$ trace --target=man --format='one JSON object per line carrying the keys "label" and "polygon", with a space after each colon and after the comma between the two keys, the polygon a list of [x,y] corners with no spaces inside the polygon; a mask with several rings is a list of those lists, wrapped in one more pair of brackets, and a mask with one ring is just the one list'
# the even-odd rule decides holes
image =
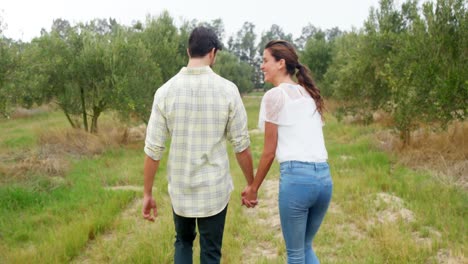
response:
{"label": "man", "polygon": [[[200,263],[220,263],[222,242],[227,206],[233,186],[226,147],[226,140],[230,141],[236,153],[237,160],[249,185],[253,182],[253,170],[252,159],[249,147],[250,141],[248,133],[246,112],[236,85],[214,73],[210,67],[214,64],[217,52],[221,49],[221,44],[213,30],[199,26],[193,30],[189,38],[188,54],[189,58],[188,65],[155,92],[151,116],[148,123],[145,145],[144,184],[143,217],[152,222],[157,214],[157,207],[152,195],[152,185],[165,145],[167,137],[171,137],[167,174],[169,194],[171,198],[176,235],[174,263],[192,263],[192,248],[196,233],[195,228],[197,225],[200,235]],[[255,206],[256,200],[248,201],[242,200],[247,207]]]}

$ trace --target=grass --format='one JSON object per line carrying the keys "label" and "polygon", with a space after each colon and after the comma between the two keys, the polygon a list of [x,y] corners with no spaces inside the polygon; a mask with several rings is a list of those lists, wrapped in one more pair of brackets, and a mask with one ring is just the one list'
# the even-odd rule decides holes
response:
{"label": "grass", "polygon": [[85,159],[77,162],[65,179],[70,182],[52,190],[46,190],[32,186],[9,185],[0,187],[1,218],[0,227],[2,237],[1,241],[2,247],[10,248],[3,257],[7,263],[24,263],[32,261],[35,263],[45,263],[66,262],[79,253],[89,240],[93,239],[109,227],[114,220],[114,216],[122,210],[135,195],[134,193],[124,193],[108,192],[96,184],[97,173],[100,169],[96,160]]}
{"label": "grass", "polygon": [[[172,263],[174,235],[172,214],[165,175],[166,162],[162,162],[154,186],[159,215],[154,224],[141,220],[141,191],[122,190],[116,191],[105,189],[110,186],[142,186],[143,141],[129,145],[112,147],[99,155],[79,158],[69,157],[70,167],[62,178],[32,172],[24,179],[2,172],[1,166],[8,162],[0,160],[0,177],[9,179],[0,181],[0,263]],[[412,170],[398,163],[398,157],[381,151],[374,144],[374,136],[380,129],[375,126],[358,126],[339,123],[330,115],[326,118],[325,134],[334,185],[333,200],[328,214],[314,242],[314,247],[322,263],[466,263],[466,237],[468,196],[465,190],[454,185],[443,184],[430,173]],[[240,193],[245,185],[245,181],[230,149],[231,171],[235,186],[229,207],[223,244],[223,263],[285,263],[286,254],[279,228],[272,224],[277,217],[277,209],[273,206],[277,193],[271,190],[278,178],[278,164],[274,164],[267,178],[273,186],[264,184],[260,190],[260,208],[250,209],[240,206]],[[39,117],[1,121],[0,155],[26,151],[39,145],[39,134],[50,128],[59,129],[69,126],[62,115],[53,112]],[[249,118],[254,164],[258,163],[263,143],[263,135],[256,132],[260,95],[243,98]],[[199,264],[199,242],[195,241],[194,262]],[[381,197],[390,198],[382,202]]]}

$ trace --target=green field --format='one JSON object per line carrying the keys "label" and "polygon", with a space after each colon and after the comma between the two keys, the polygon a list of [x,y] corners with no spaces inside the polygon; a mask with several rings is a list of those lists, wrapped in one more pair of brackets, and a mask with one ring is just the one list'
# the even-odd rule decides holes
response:
{"label": "green field", "polygon": [[[140,215],[143,178],[143,142],[114,146],[99,154],[78,156],[64,153],[59,161],[69,164],[64,174],[52,175],[36,166],[28,170],[17,164],[25,164],[33,157],[41,162],[40,136],[52,129],[68,129],[68,124],[62,113],[53,112],[22,119],[0,121],[0,263],[172,263],[174,236],[171,205],[167,192],[165,173],[165,157],[155,180],[155,195],[160,214],[154,223],[144,221]],[[375,126],[361,126],[338,123],[332,115],[327,115],[324,129],[334,185],[334,192],[331,207],[314,242],[314,247],[322,263],[468,263],[467,232],[468,194],[460,187],[443,184],[431,175],[396,165],[396,158],[375,148],[373,137],[379,128]],[[240,193],[245,186],[245,181],[230,149],[231,170],[235,186],[229,207],[223,245],[223,263],[285,263],[286,254],[281,234],[276,206],[278,178],[278,165],[274,165],[259,192],[259,206],[253,210],[241,207]],[[263,135],[256,130],[260,96],[248,96],[244,100],[249,117],[254,164],[258,163],[263,143]],[[197,242],[194,262],[199,263]]]}

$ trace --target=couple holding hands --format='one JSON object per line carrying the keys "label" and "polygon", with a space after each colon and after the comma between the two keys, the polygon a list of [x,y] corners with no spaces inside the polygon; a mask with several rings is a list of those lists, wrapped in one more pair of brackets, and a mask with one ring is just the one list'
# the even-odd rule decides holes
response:
{"label": "couple holding hands", "polygon": [[175,241],[174,263],[192,263],[193,243],[196,236],[196,225],[200,236],[200,263],[220,263],[222,241],[228,204],[233,187],[225,141],[230,142],[236,154],[237,161],[247,181],[247,186],[242,193],[242,204],[250,208],[257,206],[257,193],[275,158],[280,164],[280,178],[278,199],[281,227],[286,246],[288,263],[320,263],[312,248],[312,241],[320,226],[330,203],[332,192],[332,183],[322,129],[324,104],[319,89],[315,86],[308,68],[300,63],[294,47],[285,40],[272,40],[265,46],[261,68],[265,82],[272,83],[275,87],[266,92],[262,99],[258,126],[264,133],[264,145],[262,154],[254,177],[246,112],[236,85],[214,73],[211,69],[222,46],[213,29],[198,27],[191,32],[188,45],[189,63],[156,91],[147,130],[145,144],[143,217],[152,222],[157,215],[157,206],[152,194],[152,186],[167,139],[171,139],[167,169],[168,189],[171,200],[176,237]]}

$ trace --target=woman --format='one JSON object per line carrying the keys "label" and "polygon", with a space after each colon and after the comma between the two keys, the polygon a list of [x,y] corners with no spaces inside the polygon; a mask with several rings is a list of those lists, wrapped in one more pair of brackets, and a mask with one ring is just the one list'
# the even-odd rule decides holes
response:
{"label": "woman", "polygon": [[[332,191],[332,183],[322,129],[323,124],[322,119],[324,104],[319,90],[315,85],[306,66],[299,63],[297,53],[291,44],[282,40],[275,40],[268,43],[264,50],[261,68],[264,74],[265,82],[272,83],[275,87],[268,91],[263,97],[260,111],[259,126],[265,133],[264,148],[253,184],[243,192],[244,200],[255,201],[258,189],[263,181],[275,157],[280,162],[279,208],[282,231],[286,246],[288,263],[320,263],[312,248],[312,241],[319,228],[326,213],[331,199]],[[297,79],[297,83],[293,78],[294,73]]]}

